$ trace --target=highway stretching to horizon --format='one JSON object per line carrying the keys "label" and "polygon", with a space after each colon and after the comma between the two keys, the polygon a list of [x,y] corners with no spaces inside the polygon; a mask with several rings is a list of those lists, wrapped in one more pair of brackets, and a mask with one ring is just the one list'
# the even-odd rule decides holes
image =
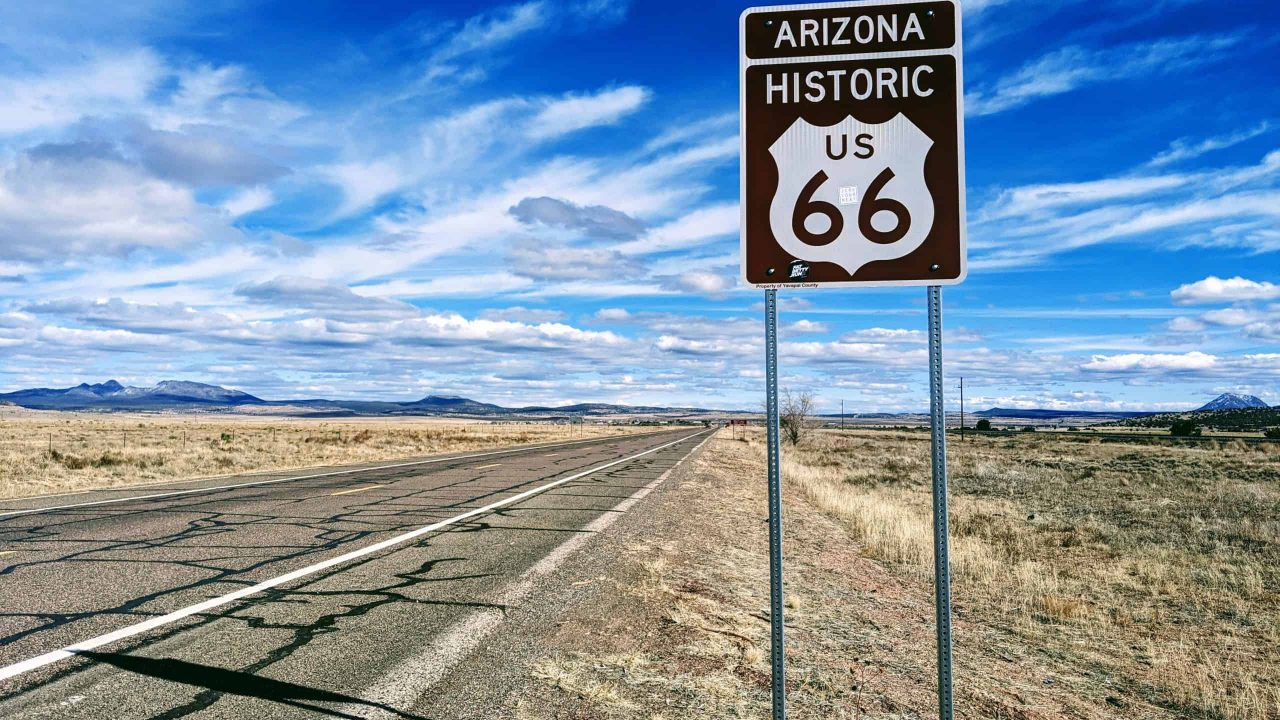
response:
{"label": "highway stretching to horizon", "polygon": [[275,473],[0,502],[0,718],[152,718],[425,717],[430,687],[501,623],[505,611],[525,598],[533,583],[610,524],[711,436],[708,429],[683,428],[647,434],[547,444],[291,474]]}

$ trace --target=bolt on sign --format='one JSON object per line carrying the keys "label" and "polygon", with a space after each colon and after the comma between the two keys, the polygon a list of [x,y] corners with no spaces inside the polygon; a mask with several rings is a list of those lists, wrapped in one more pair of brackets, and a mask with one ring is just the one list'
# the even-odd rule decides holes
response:
{"label": "bolt on sign", "polygon": [[745,282],[764,289],[782,287],[943,285],[960,283],[966,275],[965,203],[960,12],[956,0],[913,1],[877,0],[873,1],[750,8],[741,15],[742,269]]}

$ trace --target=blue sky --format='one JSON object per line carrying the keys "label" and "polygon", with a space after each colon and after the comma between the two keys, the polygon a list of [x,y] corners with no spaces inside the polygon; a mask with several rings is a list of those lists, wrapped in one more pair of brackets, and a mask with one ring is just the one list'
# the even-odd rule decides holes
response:
{"label": "blue sky", "polygon": [[[762,292],[738,284],[738,4],[723,2],[257,3],[219,2],[22,3],[0,7],[0,389],[108,380],[147,385],[169,377],[214,382],[273,398],[314,396],[410,399],[434,392],[508,404],[596,401],[757,408],[762,394]],[[1274,2],[982,0],[964,3],[970,268],[966,284],[945,290],[949,386],[964,374],[970,405],[1108,409],[1185,408],[1224,391],[1248,392],[1280,404],[1280,14]],[[782,292],[782,386],[816,393],[824,411],[895,411],[925,408],[924,289]]]}

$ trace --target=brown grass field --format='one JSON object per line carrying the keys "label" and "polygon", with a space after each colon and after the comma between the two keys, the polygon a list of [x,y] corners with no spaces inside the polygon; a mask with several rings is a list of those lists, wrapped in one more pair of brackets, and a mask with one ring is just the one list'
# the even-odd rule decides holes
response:
{"label": "brown grass field", "polygon": [[[1027,435],[950,440],[957,715],[977,719],[1121,718],[1280,719],[1280,447],[1224,443],[1185,447]],[[691,468],[692,476],[664,496],[677,518],[629,558],[635,578],[594,599],[609,620],[576,617],[577,626],[606,625],[559,640],[529,672],[544,689],[531,694],[524,717],[767,717],[768,703],[767,551],[764,525],[764,441],[759,429],[734,442],[723,430]],[[935,718],[930,471],[927,432],[811,431],[798,447],[783,448],[791,718]]]}
{"label": "brown grass field", "polygon": [[[1280,718],[1280,447],[1225,444],[1208,447],[1161,447],[1017,437],[952,443],[954,573],[959,616],[1008,631],[1008,638],[1069,659],[1077,672],[1114,678],[1112,683],[1152,703],[1193,717]],[[929,461],[923,435],[820,435],[789,459],[784,473],[816,506],[847,523],[869,555],[922,582],[932,572]]]}
{"label": "brown grass field", "polygon": [[0,408],[0,498],[67,492],[260,471],[360,463],[523,444],[594,437],[655,429],[592,424],[506,423],[473,422],[420,418],[323,420],[225,415],[105,414],[53,412]]}

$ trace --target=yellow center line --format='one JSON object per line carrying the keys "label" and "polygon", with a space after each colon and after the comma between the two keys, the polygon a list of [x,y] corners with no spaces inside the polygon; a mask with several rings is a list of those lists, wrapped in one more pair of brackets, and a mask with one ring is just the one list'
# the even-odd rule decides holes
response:
{"label": "yellow center line", "polygon": [[496,463],[494,464],[485,465],[474,468],[476,470],[481,470],[491,468],[498,467],[502,465],[502,463]]}
{"label": "yellow center line", "polygon": [[330,497],[356,493],[382,487],[384,486],[376,484],[368,486],[331,493]]}
{"label": "yellow center line", "polygon": [[4,556],[14,554],[15,554],[19,551],[0,551],[0,556]]}

